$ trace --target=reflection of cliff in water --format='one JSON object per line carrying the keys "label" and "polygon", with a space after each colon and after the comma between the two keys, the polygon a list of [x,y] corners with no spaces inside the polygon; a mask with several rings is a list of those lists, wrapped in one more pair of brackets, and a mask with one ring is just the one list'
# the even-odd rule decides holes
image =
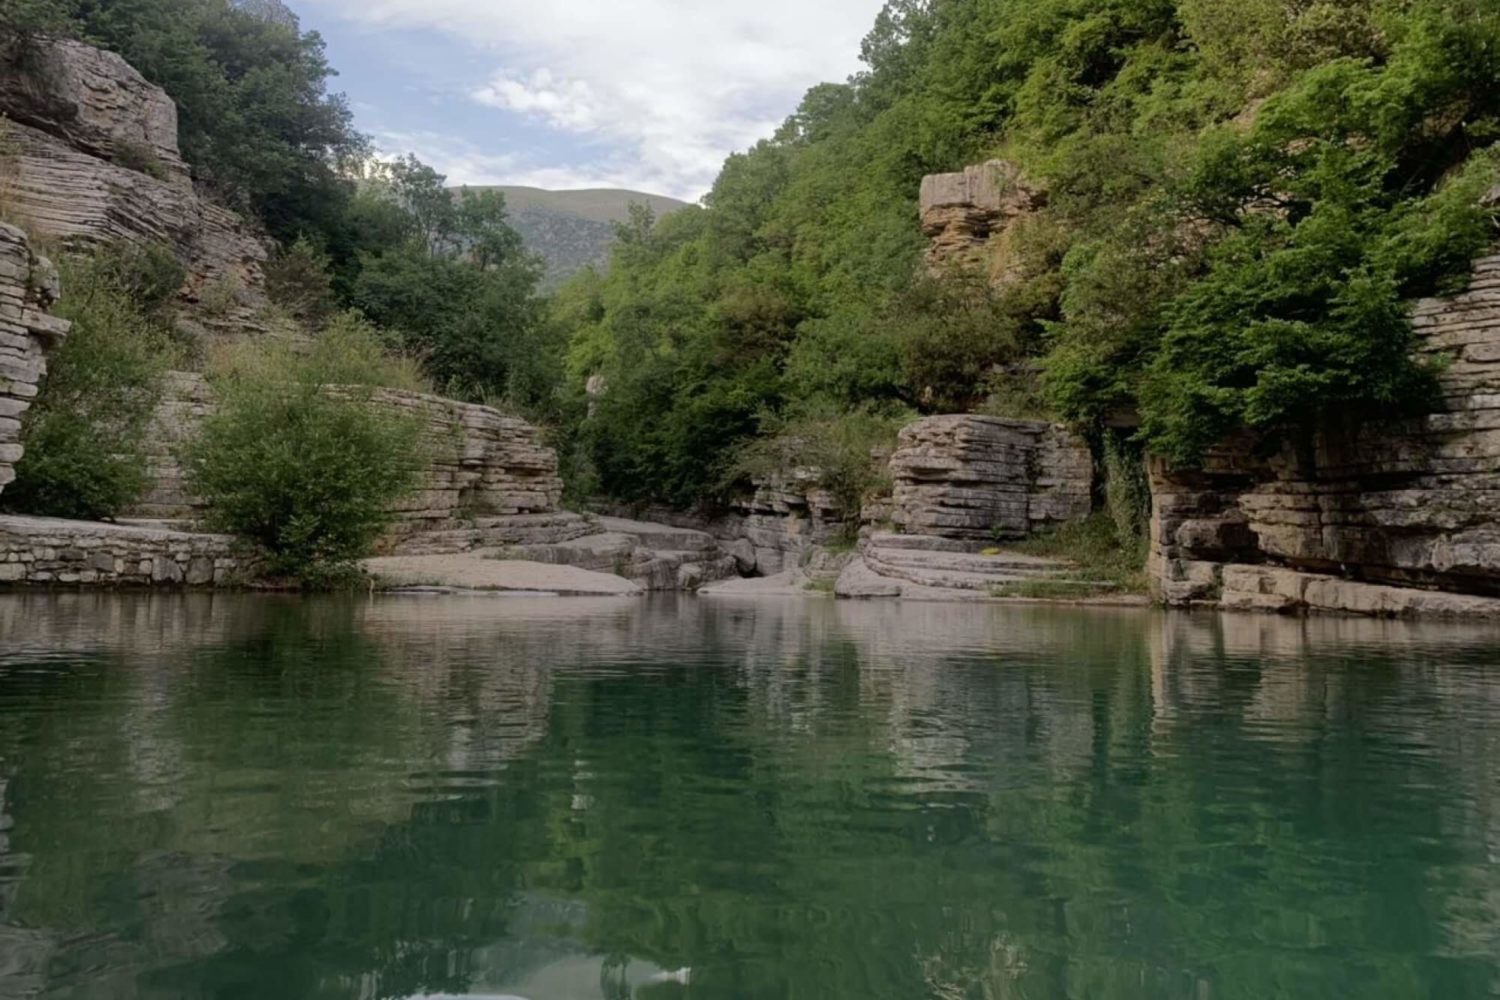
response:
{"label": "reflection of cliff in water", "polygon": [[[224,595],[0,597],[0,995],[190,997],[203,982],[242,986],[259,995],[335,997],[484,993],[530,997],[669,995],[681,984],[651,979],[690,966],[694,996],[1050,996],[1067,987],[1094,996],[1250,995],[1188,986],[1225,976],[1227,941],[1283,947],[1292,984],[1317,945],[1353,926],[1395,927],[1384,898],[1349,893],[1349,873],[1323,856],[1351,840],[1370,844],[1370,869],[1420,891],[1462,985],[1481,981],[1500,945],[1500,882],[1467,853],[1383,858],[1380,845],[1431,831],[1500,853],[1495,738],[1500,702],[1486,676],[1498,633],[1466,626],[910,604],[429,598],[293,601]],[[1382,976],[1410,975],[1420,959],[1396,946],[1349,956]],[[1277,914],[1277,892],[1303,886],[1306,911],[1292,924]]]}

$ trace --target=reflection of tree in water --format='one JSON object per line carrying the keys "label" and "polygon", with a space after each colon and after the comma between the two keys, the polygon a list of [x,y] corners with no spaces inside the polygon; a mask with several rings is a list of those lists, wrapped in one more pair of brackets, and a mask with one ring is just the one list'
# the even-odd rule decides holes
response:
{"label": "reflection of tree in water", "polygon": [[[1500,842],[1492,741],[1500,707],[1480,679],[1493,645],[1449,631],[1442,642],[1298,631],[1268,621],[1250,635],[1228,620],[816,605],[767,611],[666,603],[580,619],[411,602],[255,613],[196,652],[112,652],[18,675],[0,668],[0,775],[13,824],[10,853],[34,858],[0,914],[63,940],[111,940],[121,991],[146,981],[155,996],[405,996],[425,992],[508,991],[573,976],[610,998],[684,993],[637,971],[692,966],[692,997],[1190,997],[1484,995],[1495,986],[1497,879],[1482,867],[1482,845]],[[173,761],[170,798],[140,765],[142,739],[161,745],[146,758]],[[75,943],[53,970],[91,967]],[[51,989],[80,983],[61,970]]]}

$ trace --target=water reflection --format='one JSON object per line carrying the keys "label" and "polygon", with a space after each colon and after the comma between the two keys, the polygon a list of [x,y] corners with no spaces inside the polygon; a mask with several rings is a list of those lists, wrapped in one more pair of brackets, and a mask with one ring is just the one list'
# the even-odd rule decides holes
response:
{"label": "water reflection", "polygon": [[1494,683],[1500,630],[1470,626],[934,605],[447,598],[303,601],[219,595],[5,595],[0,609],[0,997],[571,997],[1042,998],[1486,997],[1500,995],[1500,690]]}

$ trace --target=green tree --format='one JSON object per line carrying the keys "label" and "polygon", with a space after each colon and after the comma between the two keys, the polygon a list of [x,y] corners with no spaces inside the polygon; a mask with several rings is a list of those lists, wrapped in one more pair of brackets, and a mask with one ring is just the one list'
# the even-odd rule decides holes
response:
{"label": "green tree", "polygon": [[216,404],[183,451],[188,487],[206,503],[208,526],[243,537],[264,555],[267,573],[320,585],[348,573],[356,560],[366,555],[392,518],[390,507],[417,483],[426,428],[420,419],[379,400],[378,386],[411,387],[414,383],[410,366],[387,357],[377,332],[356,317],[345,315],[328,327],[306,351],[281,343],[250,345],[225,355],[209,373]]}
{"label": "green tree", "polygon": [[66,257],[62,264],[63,298],[55,312],[73,323],[70,333],[48,359],[48,371],[38,398],[23,417],[21,439],[25,452],[16,469],[17,476],[0,497],[5,509],[33,514],[90,520],[114,517],[139,498],[148,486],[146,450],[151,419],[161,397],[162,381],[173,353],[160,289],[174,294],[182,279],[181,269],[166,252],[112,246],[91,257]]}

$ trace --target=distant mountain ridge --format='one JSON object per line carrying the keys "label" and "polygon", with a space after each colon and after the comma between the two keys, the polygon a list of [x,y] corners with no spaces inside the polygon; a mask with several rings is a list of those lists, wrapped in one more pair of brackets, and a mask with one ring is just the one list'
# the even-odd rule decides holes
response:
{"label": "distant mountain ridge", "polygon": [[527,248],[541,256],[546,264],[542,286],[543,290],[551,290],[588,265],[606,265],[614,235],[613,223],[627,220],[630,204],[645,203],[659,218],[684,207],[686,203],[669,197],[624,189],[604,188],[555,191],[523,186],[474,186],[471,190],[497,190],[505,195],[511,223],[522,236]]}

